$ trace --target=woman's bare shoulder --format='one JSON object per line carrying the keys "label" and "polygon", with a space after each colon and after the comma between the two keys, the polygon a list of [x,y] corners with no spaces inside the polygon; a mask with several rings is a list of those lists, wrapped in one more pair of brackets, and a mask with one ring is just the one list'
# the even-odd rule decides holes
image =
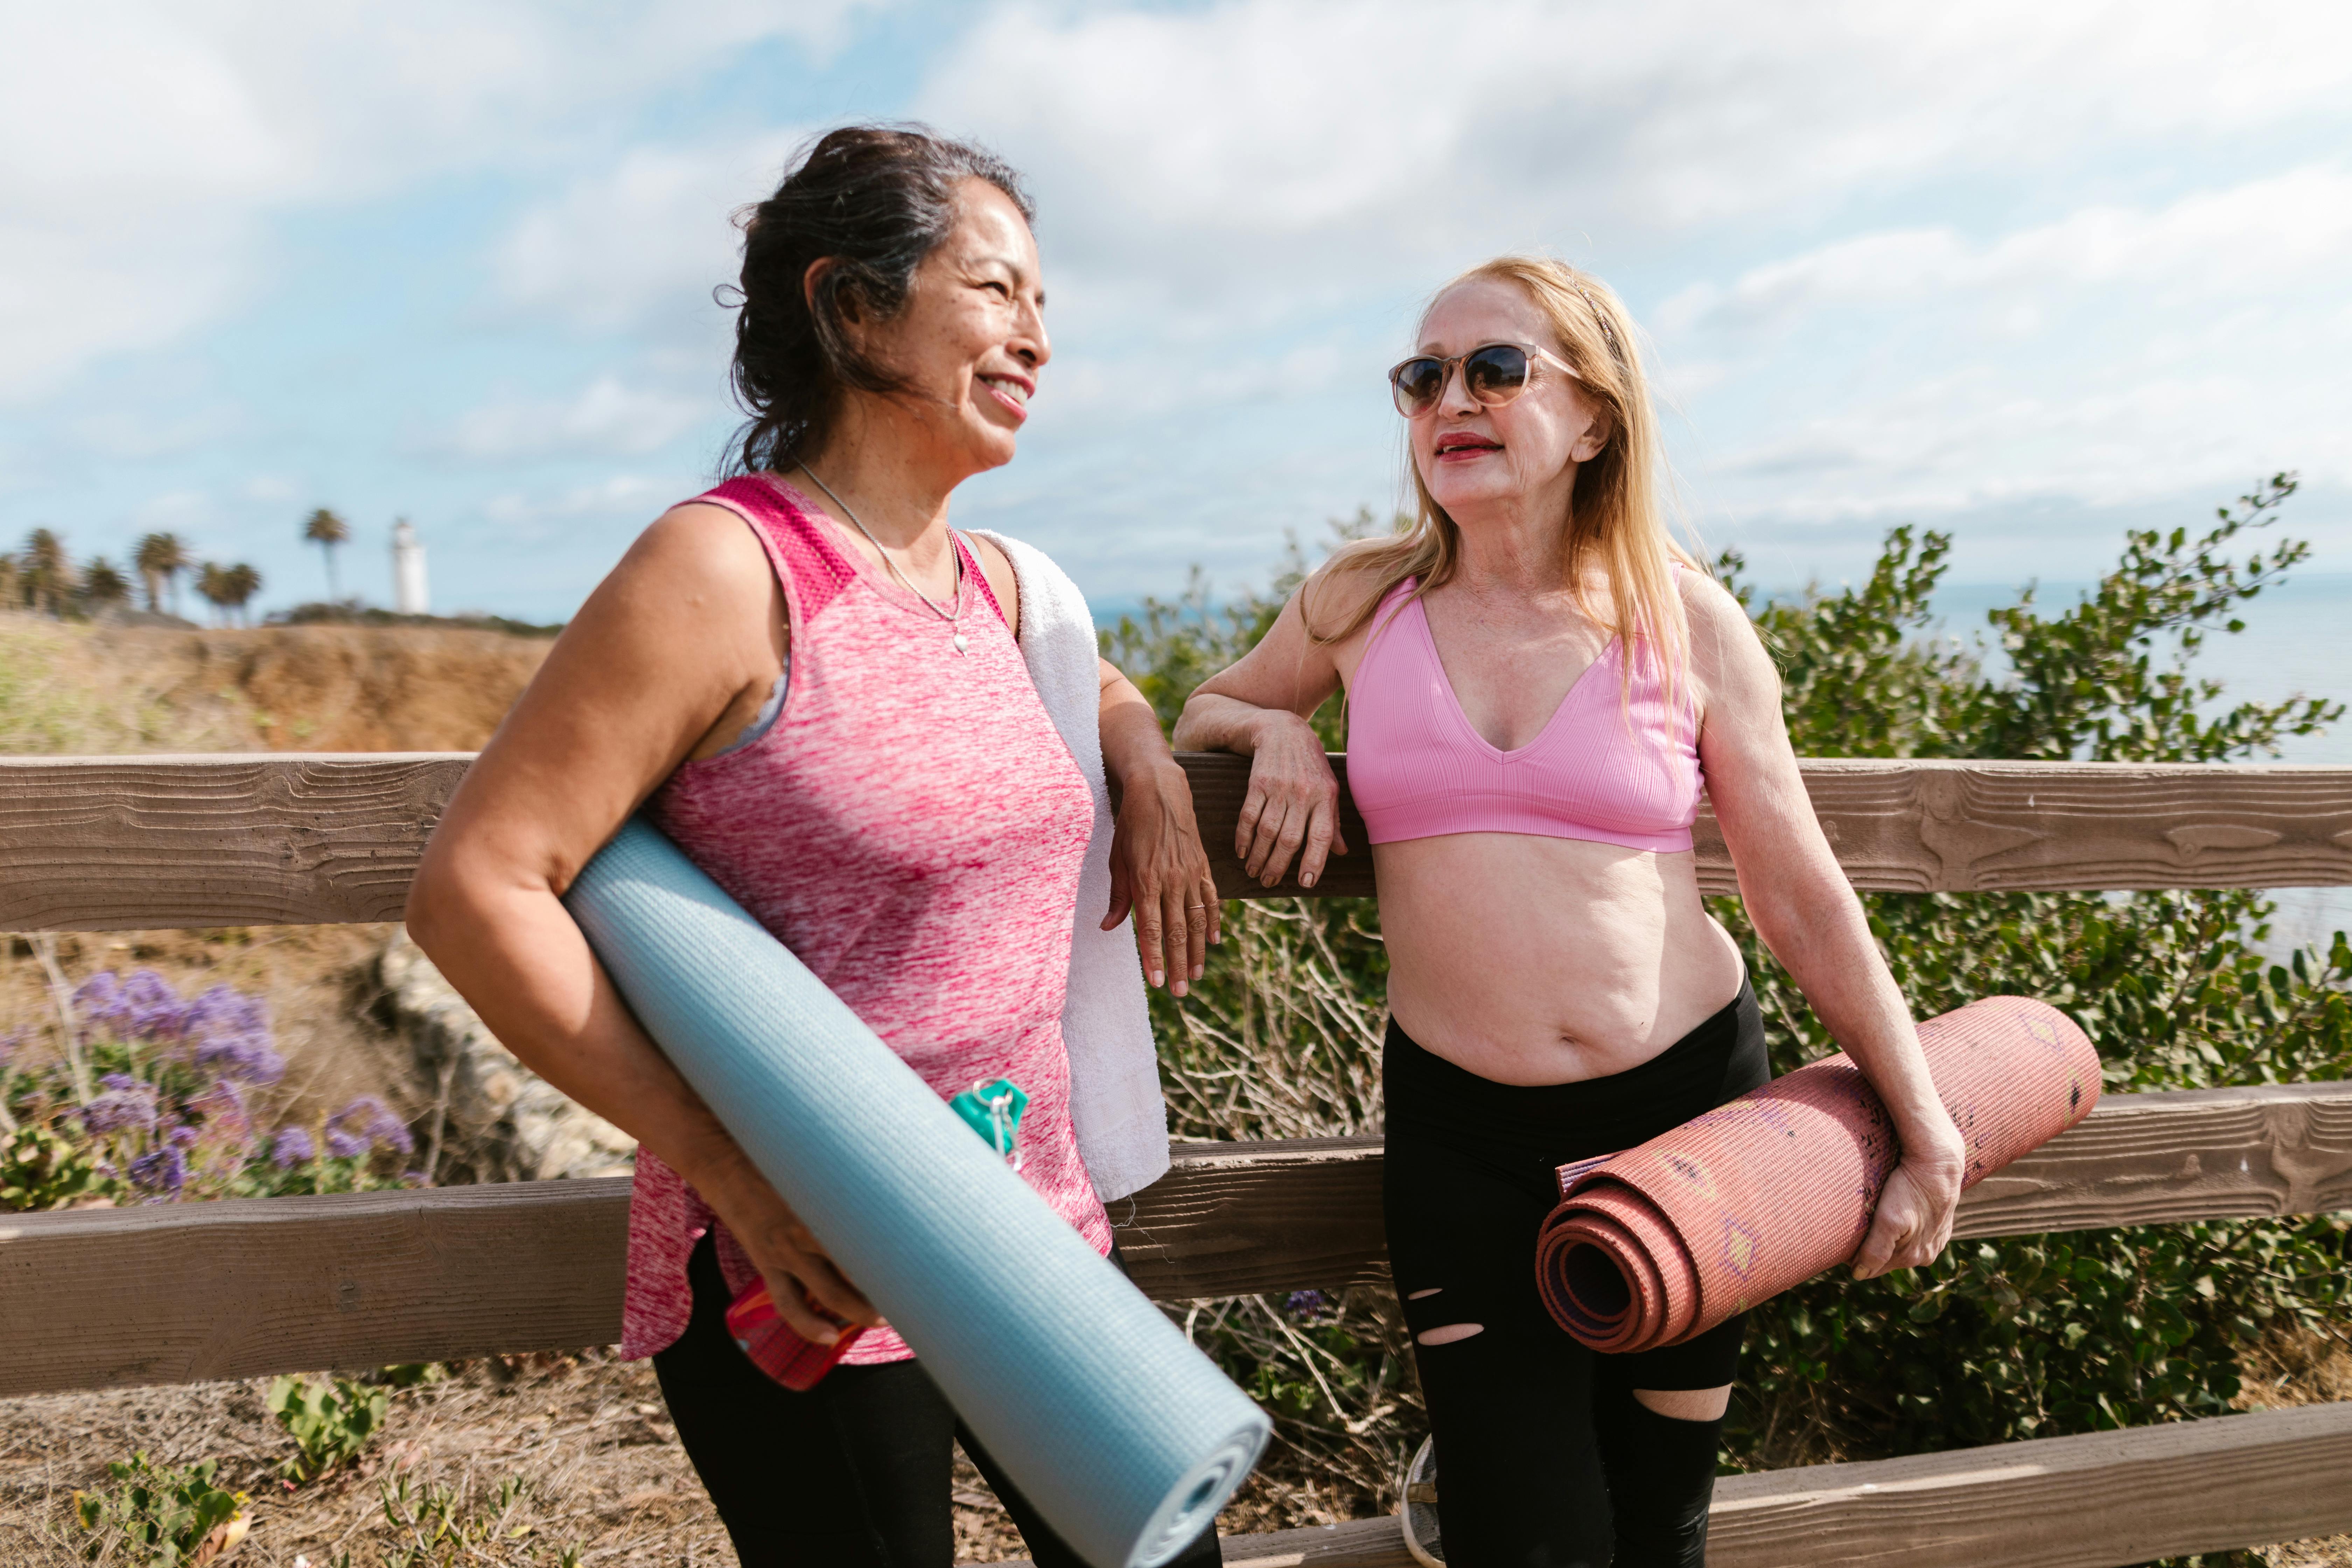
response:
{"label": "woman's bare shoulder", "polygon": [[765,601],[770,575],[764,549],[741,515],[722,505],[691,500],[669,509],[642,531],[624,559],[618,574],[659,580],[667,588],[727,600],[745,595]]}
{"label": "woman's bare shoulder", "polygon": [[1675,574],[1678,595],[1685,615],[1693,669],[1703,688],[1721,694],[1755,685],[1759,679],[1772,685],[1778,679],[1752,620],[1741,601],[1705,569],[1686,567]]}
{"label": "woman's bare shoulder", "polygon": [[1358,541],[1342,546],[1316,569],[1300,586],[1297,596],[1301,616],[1311,634],[1323,637],[1360,621],[1392,584],[1387,563],[1392,557],[1392,541]]}

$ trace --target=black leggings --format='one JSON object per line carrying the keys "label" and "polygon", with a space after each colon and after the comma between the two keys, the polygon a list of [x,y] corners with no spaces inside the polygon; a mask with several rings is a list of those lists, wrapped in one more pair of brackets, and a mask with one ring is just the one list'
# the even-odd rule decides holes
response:
{"label": "black leggings", "polygon": [[[738,1350],[723,1321],[730,1296],[707,1236],[688,1263],[694,1306],[689,1326],[678,1341],[652,1360],[681,1441],[732,1540],[741,1568],[950,1568],[954,1557],[950,1491],[951,1442],[960,1442],[1023,1534],[1038,1568],[1086,1568],[969,1433],[917,1361],[835,1368],[807,1394],[790,1392],[767,1377]],[[1221,1556],[1213,1524],[1171,1568],[1214,1568]]]}
{"label": "black leggings", "polygon": [[[1639,1144],[1769,1079],[1760,1013],[1746,984],[1734,1001],[1655,1058],[1612,1077],[1559,1085],[1516,1088],[1483,1079],[1423,1049],[1391,1022],[1384,1056],[1385,1218],[1391,1256],[1436,1442],[1438,1509],[1449,1568],[1690,1568],[1702,1564],[1721,1422],[1674,1420],[1642,1406],[1632,1391],[1714,1389],[1735,1380],[1744,1316],[1680,1346],[1621,1356],[1589,1352],[1552,1322],[1535,1288],[1533,1260],[1538,1228],[1558,1201],[1557,1166]],[[1430,1330],[1476,1323],[1480,1331],[1434,1346],[1419,1341]]]}

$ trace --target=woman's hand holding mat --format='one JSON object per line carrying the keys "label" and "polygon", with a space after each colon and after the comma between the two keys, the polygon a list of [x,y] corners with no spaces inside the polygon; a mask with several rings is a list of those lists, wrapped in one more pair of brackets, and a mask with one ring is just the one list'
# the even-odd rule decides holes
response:
{"label": "woman's hand holding mat", "polygon": [[1271,1430],[1265,1415],[1045,1203],[833,994],[656,829],[633,820],[582,870],[564,900],[639,1021],[793,1213],[914,1349],[950,1403],[1072,1549],[1098,1568],[1153,1568],[1189,1545],[1250,1471]]}
{"label": "woman's hand holding mat", "polygon": [[[1561,1201],[1541,1230],[1536,1261],[1538,1288],[1552,1316],[1567,1332],[1595,1351],[1626,1353],[1680,1343],[1855,1255],[1900,1152],[1886,1110],[1855,1065],[1842,1053],[1809,1065],[1633,1150],[1560,1169]],[[2087,1116],[2100,1094],[2100,1061],[2084,1033],[2056,1009],[2027,997],[1990,997],[1917,1026],[1920,1044],[1938,1094],[1967,1143],[1966,1187],[2032,1150]]]}

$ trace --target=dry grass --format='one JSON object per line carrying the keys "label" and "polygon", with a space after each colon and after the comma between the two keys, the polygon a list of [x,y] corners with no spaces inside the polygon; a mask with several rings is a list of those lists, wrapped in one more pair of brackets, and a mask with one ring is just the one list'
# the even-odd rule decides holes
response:
{"label": "dry grass", "polygon": [[29,615],[0,612],[0,754],[120,754],[159,752],[287,750],[344,751],[469,750],[483,744],[545,656],[549,640],[460,628],[314,626],[190,631],[74,625]]}
{"label": "dry grass", "polygon": [[[325,1568],[349,1551],[352,1568],[373,1568],[396,1539],[383,1514],[383,1484],[402,1475],[415,1487],[461,1489],[478,1507],[493,1512],[501,1482],[517,1479],[526,1485],[504,1528],[528,1532],[462,1561],[489,1568],[553,1563],[563,1547],[579,1546],[579,1563],[614,1568],[725,1568],[737,1559],[667,1421],[649,1366],[595,1355],[518,1357],[466,1364],[449,1380],[395,1393],[385,1436],[353,1469],[296,1489],[278,1480],[274,1468],[293,1448],[263,1408],[266,1380],[0,1401],[0,1561],[14,1568],[60,1568],[83,1564],[83,1538],[72,1516],[72,1491],[104,1483],[106,1463],[142,1450],[162,1463],[219,1458],[218,1483],[251,1493],[256,1527],[233,1561],[243,1568],[293,1568],[299,1558]],[[959,1457],[955,1511],[959,1561],[994,1562],[1024,1555],[1017,1535],[975,1471]]]}
{"label": "dry grass", "polygon": [[[2352,1400],[2352,1337],[2297,1331],[2274,1334],[2240,1359],[2243,1385],[2236,1404],[2242,1409],[2262,1409]],[[2272,1547],[2263,1553],[2268,1568],[2352,1568],[2352,1534],[2340,1534]]]}

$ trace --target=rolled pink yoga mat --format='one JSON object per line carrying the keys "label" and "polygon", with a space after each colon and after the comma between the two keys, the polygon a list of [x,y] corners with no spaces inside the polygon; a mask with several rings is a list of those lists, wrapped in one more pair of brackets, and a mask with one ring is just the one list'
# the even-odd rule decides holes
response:
{"label": "rolled pink yoga mat", "polygon": [[[1536,1249],[1538,1286],[1551,1314],[1566,1331],[1592,1350],[1621,1354],[1677,1344],[1854,1256],[1898,1151],[1888,1114],[1854,1064],[1843,1052],[1809,1065],[1632,1150],[1560,1168],[1561,1203],[1546,1220]],[[1919,1038],[1937,1089],[1966,1141],[1969,1163],[1963,1184],[1969,1186],[2082,1121],[2100,1093],[2099,1058],[2084,1033],[2058,1010],[2033,999],[1996,995],[1918,1025]]]}

